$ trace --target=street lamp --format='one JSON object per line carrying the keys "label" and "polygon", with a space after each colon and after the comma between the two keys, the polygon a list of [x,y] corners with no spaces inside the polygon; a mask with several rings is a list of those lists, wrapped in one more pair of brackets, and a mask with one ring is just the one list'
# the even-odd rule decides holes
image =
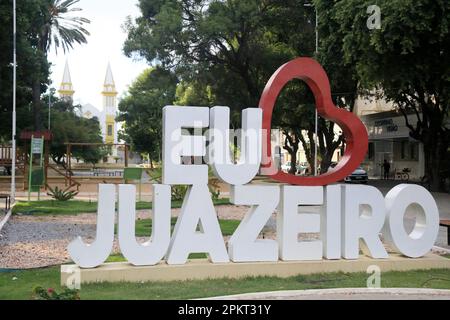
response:
{"label": "street lamp", "polygon": [[[318,172],[317,168],[318,164],[317,160],[318,150],[318,112],[316,107],[315,109],[315,137],[314,158],[314,174],[316,177]],[[318,15],[317,8],[311,3],[306,3],[305,2],[304,7],[315,7],[315,52],[317,56],[319,50],[318,33]]]}
{"label": "street lamp", "polygon": [[[319,50],[318,49],[319,45],[318,38],[318,13],[316,7],[315,10],[315,53],[317,54]],[[305,2],[304,7],[315,7],[314,4],[310,3],[306,3]]]}
{"label": "street lamp", "polygon": [[49,89],[48,106],[48,131],[52,130],[51,129],[51,96],[52,92],[50,88]]}
{"label": "street lamp", "polygon": [[16,0],[13,0],[13,100],[12,123],[12,159],[11,182],[11,200],[14,204],[15,200],[16,186],[16,180],[15,182],[16,176],[16,69],[17,65],[16,50]]}

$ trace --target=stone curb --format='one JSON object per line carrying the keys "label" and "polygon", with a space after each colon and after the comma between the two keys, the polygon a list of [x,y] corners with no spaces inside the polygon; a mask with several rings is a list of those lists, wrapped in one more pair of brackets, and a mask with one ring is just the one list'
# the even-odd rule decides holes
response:
{"label": "stone curb", "polygon": [[12,204],[10,209],[6,215],[0,223],[0,232],[1,232],[3,228],[6,224],[12,214],[12,211],[16,203],[14,203]]}
{"label": "stone curb", "polygon": [[[422,296],[430,298],[439,298],[450,299],[450,290],[440,289],[405,288],[336,288],[334,289],[321,289],[299,290],[276,291],[268,292],[251,293],[223,296],[213,297],[198,299],[196,300],[251,300],[255,299],[268,300],[282,300],[295,297],[295,299],[300,300],[303,298],[308,298],[323,299],[332,298],[333,295],[346,295],[345,299],[358,299],[358,295],[364,294],[373,296],[376,299],[383,299],[394,296],[401,299],[406,299],[410,296]],[[344,298],[336,298],[340,300]]]}

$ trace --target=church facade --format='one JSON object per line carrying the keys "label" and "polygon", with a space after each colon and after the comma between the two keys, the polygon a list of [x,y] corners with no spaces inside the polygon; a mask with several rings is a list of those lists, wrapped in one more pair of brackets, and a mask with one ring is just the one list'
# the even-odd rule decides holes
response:
{"label": "church facade", "polygon": [[[108,62],[102,93],[101,91],[102,99],[102,109],[101,111],[91,104],[83,104],[79,114],[86,118],[91,118],[96,117],[100,123],[102,132],[103,142],[107,144],[118,144],[117,133],[117,123],[115,119],[117,111],[117,92],[112,72],[111,66]],[[68,62],[66,62],[62,81],[58,92],[61,99],[72,100],[75,92],[72,82]]]}

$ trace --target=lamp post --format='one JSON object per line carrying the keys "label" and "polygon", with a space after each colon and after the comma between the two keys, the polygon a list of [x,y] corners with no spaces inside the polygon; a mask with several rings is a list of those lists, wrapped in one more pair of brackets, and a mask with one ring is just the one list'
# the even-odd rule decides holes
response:
{"label": "lamp post", "polygon": [[11,162],[12,160],[11,181],[11,200],[13,204],[15,202],[16,184],[16,126],[16,68],[17,64],[16,51],[16,0],[13,0],[13,100],[12,123],[12,157]]}
{"label": "lamp post", "polygon": [[[318,172],[317,168],[318,164],[317,160],[318,152],[318,112],[316,107],[315,109],[315,136],[314,157],[314,174],[316,177]],[[306,7],[315,7],[315,51],[316,55],[317,55],[319,51],[319,47],[318,26],[318,15],[317,8],[311,3],[307,3],[303,5]]]}
{"label": "lamp post", "polygon": [[49,89],[48,106],[48,131],[52,130],[51,129],[51,96],[52,92],[50,88]]}

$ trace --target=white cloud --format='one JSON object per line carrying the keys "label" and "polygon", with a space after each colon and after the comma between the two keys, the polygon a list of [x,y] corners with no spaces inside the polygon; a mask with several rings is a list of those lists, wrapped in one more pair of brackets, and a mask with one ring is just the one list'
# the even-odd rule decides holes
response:
{"label": "white cloud", "polygon": [[57,56],[53,50],[49,55],[49,60],[53,65],[51,69],[52,87],[58,89],[62,79],[65,62],[68,58],[75,93],[74,100],[82,104],[89,103],[102,110],[102,99],[101,94],[108,61],[110,61],[119,97],[124,93],[132,82],[147,66],[145,61],[136,62],[129,58],[125,57],[122,51],[123,44],[126,38],[126,34],[121,27],[127,16],[137,17],[140,13],[137,6],[138,0],[82,0],[74,6],[82,9],[77,15],[85,17],[91,20],[91,24],[86,26],[90,34],[87,45],[77,45],[69,52],[64,55],[63,50],[58,50]]}

